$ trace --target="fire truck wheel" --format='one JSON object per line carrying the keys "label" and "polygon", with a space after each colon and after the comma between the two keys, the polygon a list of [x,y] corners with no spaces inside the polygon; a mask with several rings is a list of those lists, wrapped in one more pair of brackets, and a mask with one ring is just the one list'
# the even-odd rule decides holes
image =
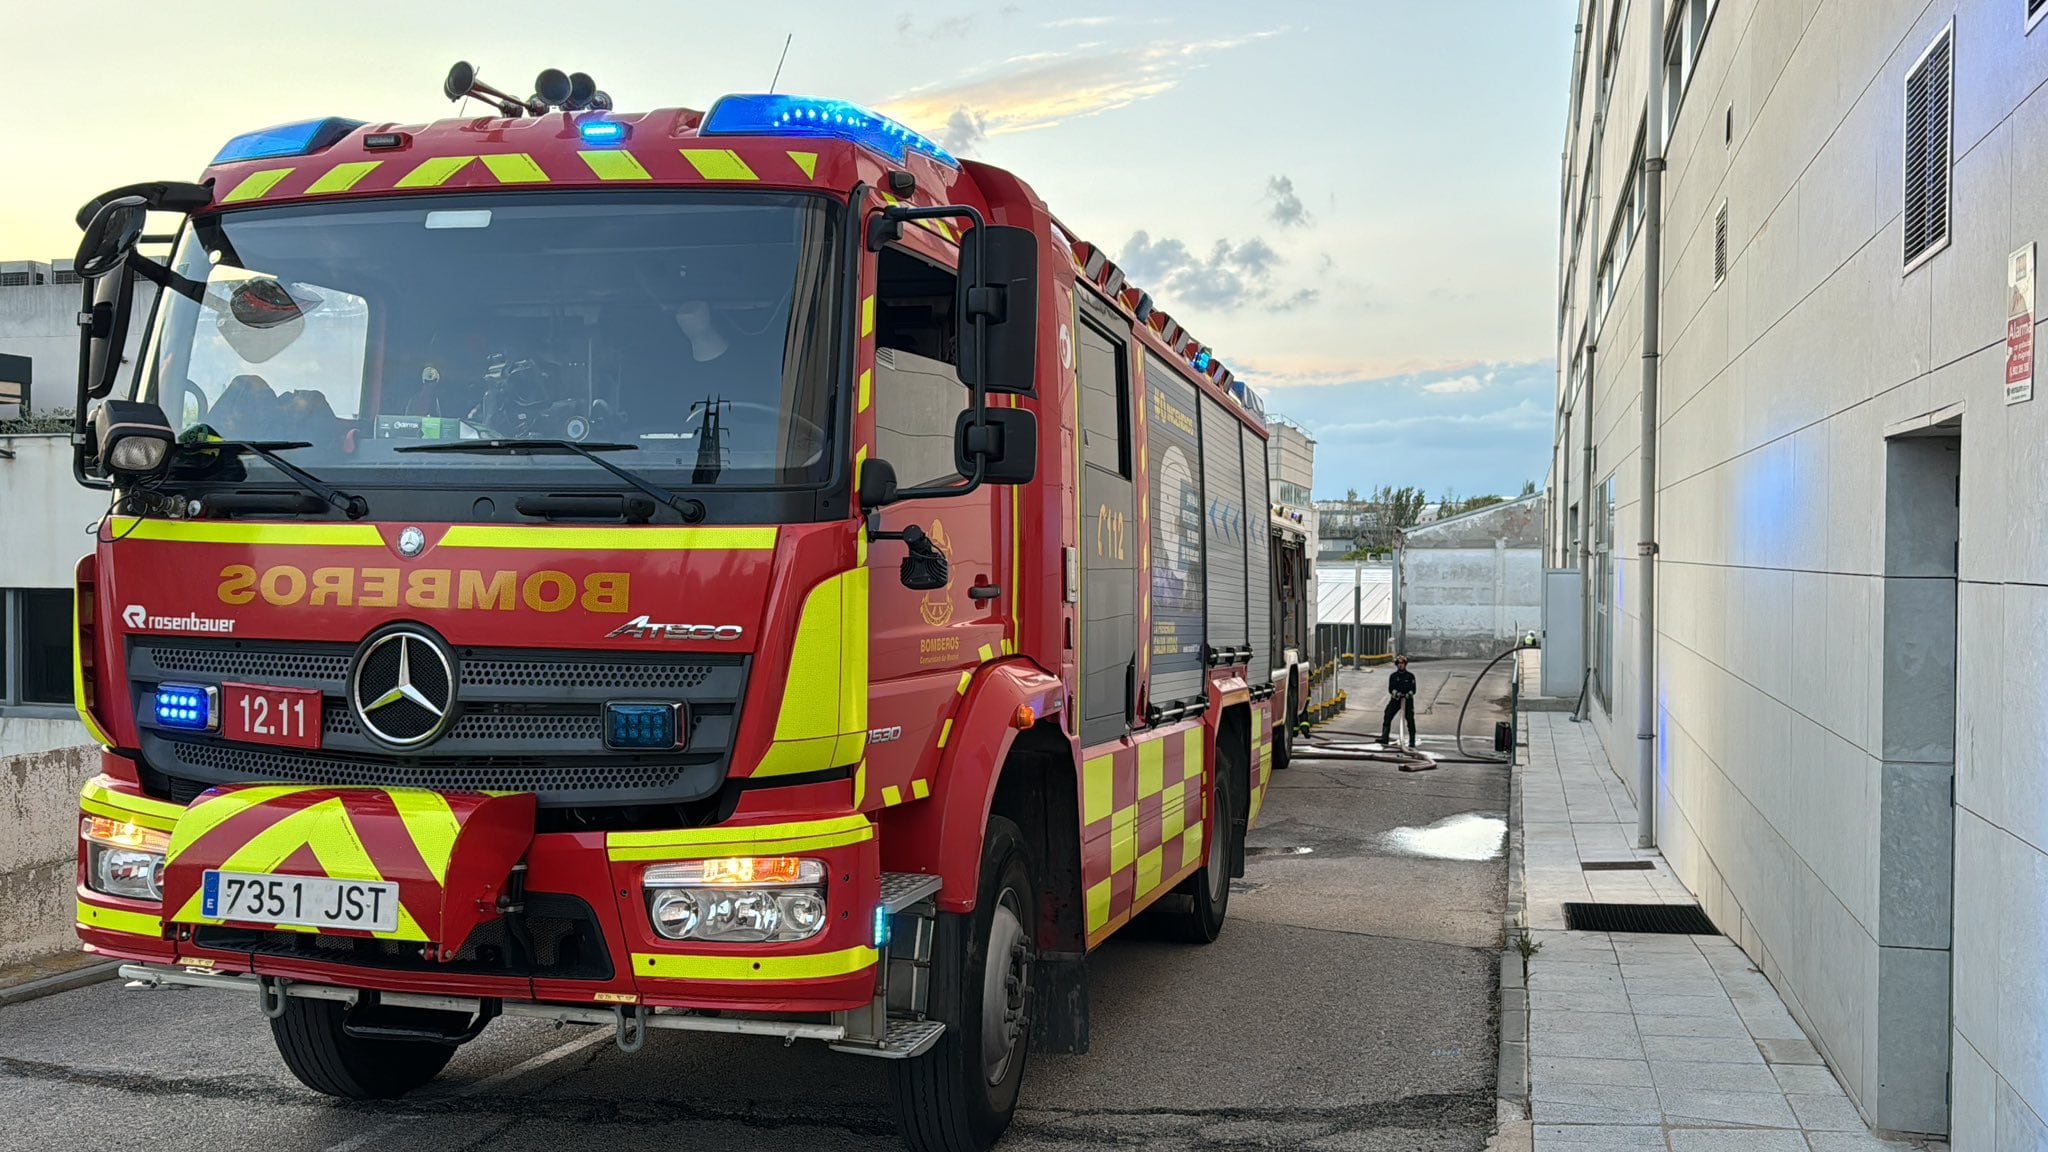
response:
{"label": "fire truck wheel", "polygon": [[277,1050],[293,1074],[307,1087],[324,1094],[349,1099],[392,1099],[429,1083],[450,1060],[455,1050],[452,1045],[421,1041],[357,1038],[343,1031],[344,1005],[336,1001],[288,998],[283,1016],[270,1021]]}
{"label": "fire truck wheel", "polygon": [[1013,1116],[1028,1050],[1035,946],[1031,930],[1037,904],[1034,878],[1021,833],[1010,820],[992,816],[985,834],[976,909],[972,914],[939,914],[936,926],[930,1010],[947,1028],[934,1047],[918,1057],[890,1062],[892,1087],[905,1140],[915,1152],[983,1152],[997,1142]]}
{"label": "fire truck wheel", "polygon": [[1237,769],[1223,749],[1219,748],[1215,794],[1204,835],[1205,864],[1180,884],[1172,897],[1159,902],[1161,924],[1169,934],[1188,943],[1208,944],[1219,936],[1228,910],[1232,838],[1236,824],[1230,817],[1235,810]]}

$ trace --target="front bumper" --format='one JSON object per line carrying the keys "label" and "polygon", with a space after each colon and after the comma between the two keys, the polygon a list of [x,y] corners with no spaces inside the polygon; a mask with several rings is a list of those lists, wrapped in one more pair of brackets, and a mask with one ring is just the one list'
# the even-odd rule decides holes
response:
{"label": "front bumper", "polygon": [[[875,909],[895,902],[884,893],[875,825],[855,813],[809,821],[640,832],[535,833],[524,855],[525,906],[574,905],[588,911],[571,964],[565,944],[553,965],[532,963],[519,970],[491,970],[505,930],[494,910],[465,940],[445,942],[295,932],[166,916],[162,903],[106,896],[87,886],[82,842],[77,883],[77,932],[87,949],[120,959],[212,976],[272,978],[313,986],[518,1003],[592,1005],[609,1020],[614,1006],[775,1013],[827,1013],[867,1009],[881,979]],[[641,875],[656,864],[744,855],[801,855],[826,861],[829,923],[811,940],[779,944],[745,945],[674,941],[655,934],[646,913]],[[187,809],[141,795],[132,785],[103,775],[85,785],[81,812],[126,821],[175,836]],[[303,862],[288,856],[281,869],[295,872]]]}

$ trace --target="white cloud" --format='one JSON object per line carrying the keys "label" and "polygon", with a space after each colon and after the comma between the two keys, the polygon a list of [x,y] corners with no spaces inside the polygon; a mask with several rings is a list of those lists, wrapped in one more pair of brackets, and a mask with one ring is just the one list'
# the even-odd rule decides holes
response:
{"label": "white cloud", "polygon": [[886,102],[880,110],[907,124],[934,134],[964,111],[990,137],[1038,129],[1128,106],[1172,90],[1190,73],[1207,65],[1214,57],[1233,48],[1281,34],[1281,29],[1222,39],[1158,43],[1116,48],[1021,54],[956,81],[913,89]]}
{"label": "white cloud", "polygon": [[[1424,385],[1422,391],[1435,394],[1449,394],[1470,393],[1480,391],[1484,385],[1478,377],[1470,375],[1435,381]],[[1491,372],[1487,378],[1491,380]]]}

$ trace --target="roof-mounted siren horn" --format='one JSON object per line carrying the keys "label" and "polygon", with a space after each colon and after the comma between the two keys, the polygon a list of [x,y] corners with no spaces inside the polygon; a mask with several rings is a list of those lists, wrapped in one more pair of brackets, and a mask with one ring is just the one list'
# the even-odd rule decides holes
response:
{"label": "roof-mounted siren horn", "polygon": [[528,106],[506,93],[484,83],[477,78],[476,69],[465,60],[452,66],[444,84],[444,93],[451,102],[459,101],[466,97],[474,97],[491,105],[504,116],[515,117],[529,112]]}
{"label": "roof-mounted siren horn", "polygon": [[587,72],[570,73],[571,91],[565,110],[571,111],[590,110],[610,110],[613,104],[609,95],[597,88],[594,80]]}
{"label": "roof-mounted siren horn", "polygon": [[552,108],[567,109],[569,100],[573,92],[573,85],[568,74],[559,69],[548,68],[541,71],[536,78],[534,95],[529,98],[528,105],[539,110],[536,114],[541,114]]}

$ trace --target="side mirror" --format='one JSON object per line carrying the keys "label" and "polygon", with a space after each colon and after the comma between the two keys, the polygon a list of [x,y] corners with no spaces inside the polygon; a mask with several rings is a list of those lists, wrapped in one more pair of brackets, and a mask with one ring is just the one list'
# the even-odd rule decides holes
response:
{"label": "side mirror", "polygon": [[123,481],[132,481],[156,474],[164,467],[176,436],[160,407],[152,403],[110,399],[99,406],[92,417],[91,430],[103,471]]}
{"label": "side mirror", "polygon": [[117,198],[101,206],[86,227],[74,260],[74,270],[84,280],[96,280],[118,270],[133,252],[144,231],[147,211],[145,199],[137,194]]}
{"label": "side mirror", "polygon": [[976,457],[980,457],[982,482],[992,484],[1014,485],[1029,483],[1035,476],[1037,442],[1035,413],[1021,408],[990,408],[983,413],[982,422],[977,425],[972,411],[962,412],[956,422],[955,443],[956,468],[961,475],[973,476]]}
{"label": "side mirror", "polygon": [[863,462],[860,474],[857,479],[856,495],[862,511],[878,509],[896,501],[898,485],[893,467],[888,461],[880,459],[869,459]]}
{"label": "side mirror", "polygon": [[[959,325],[958,355],[959,375],[964,384],[974,385],[986,353],[987,379],[981,382],[988,392],[1030,394],[1034,390],[1035,356],[1037,348],[1037,240],[1030,230],[1011,226],[985,225],[967,230],[961,240],[956,313]],[[986,317],[985,345],[982,325],[976,323],[977,317]]]}
{"label": "side mirror", "polygon": [[133,306],[134,275],[124,266],[118,273],[83,281],[83,297],[80,315],[79,411],[84,412],[86,400],[105,397],[112,392],[120,372]]}

